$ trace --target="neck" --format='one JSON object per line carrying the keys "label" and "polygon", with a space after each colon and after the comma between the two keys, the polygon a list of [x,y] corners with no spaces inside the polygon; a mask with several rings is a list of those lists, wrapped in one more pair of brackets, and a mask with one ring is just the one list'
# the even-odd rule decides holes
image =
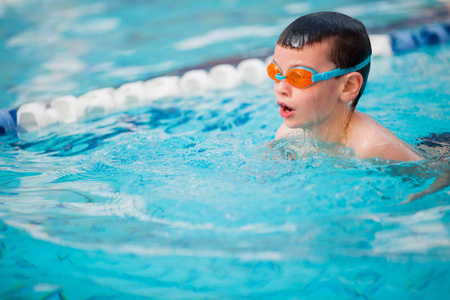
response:
{"label": "neck", "polygon": [[330,115],[327,119],[321,121],[320,123],[311,125],[304,129],[308,136],[321,142],[335,143],[346,144],[346,140],[348,128],[348,124],[352,113],[349,107],[348,108],[346,103],[342,102],[339,107],[334,114]]}

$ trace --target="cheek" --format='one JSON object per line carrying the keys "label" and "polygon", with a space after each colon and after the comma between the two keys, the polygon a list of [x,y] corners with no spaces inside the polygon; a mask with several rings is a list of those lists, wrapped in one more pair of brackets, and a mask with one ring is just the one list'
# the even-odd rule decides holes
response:
{"label": "cheek", "polygon": [[318,89],[314,90],[314,97],[317,101],[316,102],[316,106],[325,109],[327,109],[331,107],[334,107],[339,98],[339,96],[338,87],[336,83],[331,81],[326,81],[328,82],[321,82],[320,89]]}
{"label": "cheek", "polygon": [[318,102],[317,100],[317,96],[314,90],[308,89],[295,89],[293,92],[293,96],[292,98],[294,99],[295,105],[300,106],[304,109],[307,110],[313,109],[317,106]]}
{"label": "cheek", "polygon": [[337,97],[335,92],[335,86],[332,85],[316,84],[306,89],[295,89],[293,92],[293,98],[297,109],[301,109],[305,113],[312,117],[316,117],[319,113],[320,114],[326,113],[334,109],[336,102]]}
{"label": "cheek", "polygon": [[338,99],[340,94],[341,88],[340,81],[339,83],[338,79],[331,79],[327,81],[327,86],[325,90],[327,94],[327,96],[334,99]]}

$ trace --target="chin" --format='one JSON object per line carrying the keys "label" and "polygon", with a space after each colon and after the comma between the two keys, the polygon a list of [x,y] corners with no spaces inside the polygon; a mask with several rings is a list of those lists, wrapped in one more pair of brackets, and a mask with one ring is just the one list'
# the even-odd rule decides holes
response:
{"label": "chin", "polygon": [[303,125],[305,124],[300,124],[292,122],[289,122],[289,120],[285,120],[284,122],[286,126],[290,129],[304,129],[308,126]]}

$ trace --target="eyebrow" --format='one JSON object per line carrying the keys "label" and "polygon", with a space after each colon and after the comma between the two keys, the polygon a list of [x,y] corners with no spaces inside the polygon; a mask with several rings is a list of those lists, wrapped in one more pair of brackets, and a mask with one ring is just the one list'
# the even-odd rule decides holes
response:
{"label": "eyebrow", "polygon": [[[288,67],[288,71],[294,68],[299,67],[303,67],[311,69],[315,71],[317,70],[313,67],[303,64],[296,64],[294,65],[289,68]],[[281,71],[283,71],[279,65],[274,59],[273,57],[272,60],[278,67],[279,67]]]}

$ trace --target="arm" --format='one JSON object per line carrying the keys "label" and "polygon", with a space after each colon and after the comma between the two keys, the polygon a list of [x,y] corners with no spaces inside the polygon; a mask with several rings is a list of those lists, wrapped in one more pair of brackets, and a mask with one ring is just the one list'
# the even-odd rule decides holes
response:
{"label": "arm", "polygon": [[403,204],[411,202],[421,198],[429,194],[435,193],[436,192],[442,190],[450,185],[450,173],[448,172],[436,178],[432,184],[426,189],[421,192],[409,195],[408,199],[401,204]]}
{"label": "arm", "polygon": [[416,161],[424,159],[418,155],[411,150],[405,143],[393,135],[391,132],[384,128],[383,133],[378,132],[367,135],[358,145],[354,147],[355,153],[358,157],[363,159],[376,158],[380,158],[390,160],[405,161]]}
{"label": "arm", "polygon": [[398,138],[389,130],[376,122],[369,116],[360,112],[355,112],[351,119],[352,123],[352,129],[349,135],[348,144],[354,150],[357,157],[364,159],[379,158],[390,160],[405,161],[417,161],[423,159],[423,158],[416,154],[408,145]]}

